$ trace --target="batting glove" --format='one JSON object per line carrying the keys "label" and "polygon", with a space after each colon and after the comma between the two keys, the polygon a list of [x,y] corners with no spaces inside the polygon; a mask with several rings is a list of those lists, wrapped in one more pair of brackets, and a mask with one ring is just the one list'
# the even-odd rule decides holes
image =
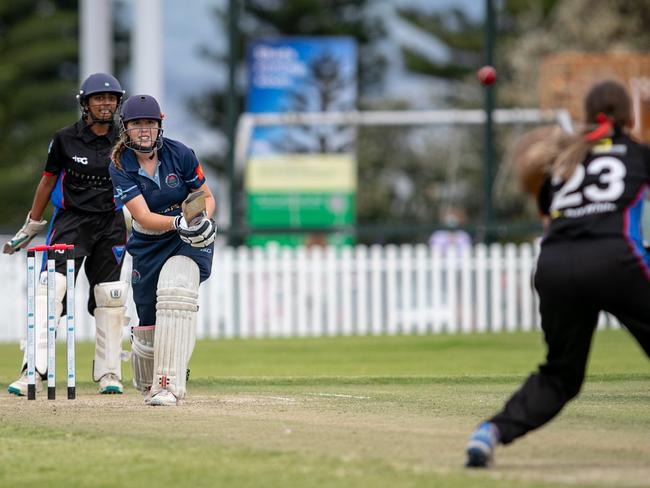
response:
{"label": "batting glove", "polygon": [[183,216],[179,214],[174,221],[174,225],[182,241],[187,243],[194,247],[202,248],[208,246],[213,243],[216,237],[216,222],[212,219],[204,218],[194,225],[188,225]]}
{"label": "batting glove", "polygon": [[31,219],[29,212],[26,219],[22,227],[10,241],[4,244],[3,253],[8,254],[12,254],[15,252],[28,246],[31,241],[42,231],[46,228],[47,220],[42,220],[38,221]]}

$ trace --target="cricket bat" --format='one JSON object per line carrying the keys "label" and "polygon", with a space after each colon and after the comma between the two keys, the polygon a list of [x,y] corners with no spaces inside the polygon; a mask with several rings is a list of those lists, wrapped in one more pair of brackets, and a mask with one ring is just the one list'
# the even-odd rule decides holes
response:
{"label": "cricket bat", "polygon": [[186,222],[190,226],[196,225],[205,214],[206,210],[205,201],[205,192],[202,190],[194,192],[189,195],[182,204],[182,212]]}

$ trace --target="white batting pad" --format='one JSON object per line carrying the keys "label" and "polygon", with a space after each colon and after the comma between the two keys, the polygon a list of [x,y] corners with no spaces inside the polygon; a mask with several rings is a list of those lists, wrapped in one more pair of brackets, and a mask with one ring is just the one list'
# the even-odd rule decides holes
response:
{"label": "white batting pad", "polygon": [[[35,300],[35,343],[36,347],[35,360],[35,368],[41,374],[45,374],[47,370],[47,272],[45,271],[40,274],[39,282],[36,287]],[[62,304],[66,291],[66,275],[59,273],[55,273],[55,291],[56,295],[55,304],[55,313],[57,325],[62,313],[63,306]],[[23,368],[27,363],[27,351],[25,348],[23,360]]]}
{"label": "white batting pad", "polygon": [[128,287],[128,283],[119,281],[98,284],[94,288],[94,293],[97,306],[94,311],[96,330],[95,356],[93,364],[93,380],[98,381],[107,374],[112,373],[121,381],[121,353],[122,327],[128,325],[129,319],[125,316]]}
{"label": "white batting pad", "polygon": [[125,306],[127,298],[129,286],[129,283],[124,281],[116,281],[112,282],[106,282],[95,285],[94,290],[94,294],[97,307],[121,307]]}
{"label": "white batting pad", "polygon": [[152,386],[154,366],[154,338],[155,332],[153,326],[140,326],[132,328],[131,342],[132,341],[131,359],[133,370],[133,382],[134,386],[138,391],[145,392]]}
{"label": "white batting pad", "polygon": [[198,292],[200,281],[199,268],[190,258],[183,256],[174,256],[167,261],[163,267],[158,280],[154,348],[154,377],[151,391],[152,395],[163,389],[170,391],[180,400],[185,396],[187,367],[195,344],[196,325],[198,308]]}

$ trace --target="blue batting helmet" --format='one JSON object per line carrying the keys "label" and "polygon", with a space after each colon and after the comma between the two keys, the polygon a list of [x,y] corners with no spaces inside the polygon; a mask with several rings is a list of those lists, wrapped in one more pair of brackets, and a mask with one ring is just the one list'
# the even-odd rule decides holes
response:
{"label": "blue batting helmet", "polygon": [[118,99],[118,104],[125,92],[122,88],[118,80],[112,75],[104,73],[94,73],[87,77],[82,83],[77,97],[82,104],[88,96],[99,93],[113,93],[117,95]]}
{"label": "blue batting helmet", "polygon": [[162,124],[163,115],[159,105],[155,98],[149,95],[133,95],[126,100],[122,107],[120,116],[122,123],[125,123],[132,120],[145,119],[157,120]]}
{"label": "blue batting helmet", "polygon": [[148,153],[161,148],[163,143],[162,133],[163,135],[162,122],[164,116],[157,101],[153,96],[147,95],[131,95],[123,104],[121,108],[120,120],[122,134],[126,133],[126,124],[130,121],[143,119],[150,120],[156,120],[159,124],[158,134],[153,146],[149,147],[143,147],[126,137],[125,146],[136,151]]}
{"label": "blue batting helmet", "polygon": [[77,97],[81,110],[83,118],[90,117],[92,123],[113,123],[113,117],[109,121],[105,120],[96,119],[89,110],[87,104],[88,97],[94,94],[105,93],[111,93],[117,95],[117,103],[118,109],[125,92],[116,78],[109,74],[103,73],[94,73],[87,77],[81,84]]}

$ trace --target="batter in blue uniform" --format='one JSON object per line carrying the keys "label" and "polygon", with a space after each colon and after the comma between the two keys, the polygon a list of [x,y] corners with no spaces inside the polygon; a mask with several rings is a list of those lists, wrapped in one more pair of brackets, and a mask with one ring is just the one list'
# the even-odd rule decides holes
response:
{"label": "batter in blue uniform", "polygon": [[[216,229],[212,216],[215,209],[214,199],[207,185],[200,165],[193,151],[181,143],[163,137],[162,120],[163,116],[156,100],[149,95],[134,95],[123,104],[120,120],[122,125],[120,138],[113,151],[110,172],[115,192],[115,198],[121,200],[133,216],[133,229],[127,244],[127,251],[133,257],[132,288],[140,325],[133,328],[132,338],[134,377],[134,385],[145,394],[146,402],[151,405],[178,405],[185,395],[186,368],[194,345],[199,283],[210,277]],[[205,196],[205,212],[190,222],[186,222],[181,212],[182,204],[192,192],[203,191]]]}

